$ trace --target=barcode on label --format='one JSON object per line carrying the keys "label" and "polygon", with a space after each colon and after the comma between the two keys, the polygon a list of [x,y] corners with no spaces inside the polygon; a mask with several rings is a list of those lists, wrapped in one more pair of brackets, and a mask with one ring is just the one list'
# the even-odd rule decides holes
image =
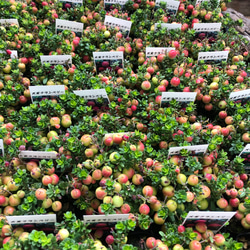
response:
{"label": "barcode on label", "polygon": [[78,32],[81,33],[83,32],[83,23],[75,22],[66,20],[56,19],[56,33],[60,32],[62,30],[70,30],[76,33]]}
{"label": "barcode on label", "polygon": [[226,61],[228,57],[229,51],[216,51],[212,52],[199,52],[198,55],[198,63],[201,60],[215,61],[219,60],[220,61],[224,60]]}
{"label": "barcode on label", "polygon": [[[13,59],[18,59],[18,54],[17,50],[9,50],[11,51],[10,58]],[[0,50],[0,54],[3,53],[1,54],[6,54],[6,51],[4,51]]]}
{"label": "barcode on label", "polygon": [[246,89],[248,90],[236,91],[238,92],[232,92],[229,97],[229,99],[233,100],[237,100],[241,99],[248,98],[250,97],[250,89]]}
{"label": "barcode on label", "polygon": [[5,26],[9,25],[14,24],[18,26],[19,26],[19,23],[17,19],[0,19],[0,25]]}
{"label": "barcode on label", "polygon": [[104,24],[105,25],[109,26],[113,28],[118,27],[123,31],[127,31],[127,35],[126,33],[127,37],[129,33],[132,25],[132,22],[130,21],[125,20],[106,15],[105,17]]}
{"label": "barcode on label", "polygon": [[175,50],[175,48],[173,47],[146,47],[146,57],[158,56],[160,54],[165,54],[169,52],[171,50]]}
{"label": "barcode on label", "polygon": [[19,158],[25,158],[32,159],[30,158],[39,159],[56,159],[57,157],[57,153],[55,152],[39,151],[28,151],[24,150],[26,151],[21,151],[19,154]]}
{"label": "barcode on label", "polygon": [[107,93],[105,89],[92,89],[90,90],[81,90],[73,91],[76,95],[80,96],[87,100],[102,98],[108,99],[108,97]]}
{"label": "barcode on label", "polygon": [[0,156],[2,156],[3,158],[4,154],[4,150],[3,139],[0,139]]}
{"label": "barcode on label", "polygon": [[221,27],[221,23],[194,23],[193,29],[197,32],[216,32],[220,31]]}
{"label": "barcode on label", "polygon": [[12,216],[6,216],[7,219],[9,224],[11,225],[16,224],[14,225],[23,224],[33,224],[33,223],[37,224],[52,223],[56,223],[56,215],[54,214],[48,214],[46,215],[30,215]]}
{"label": "barcode on label", "polygon": [[48,56],[40,56],[41,62],[42,64],[46,63],[50,63],[51,65],[66,64],[66,63],[70,65],[72,64],[72,56],[70,55],[54,55],[50,56],[50,55]]}
{"label": "barcode on label", "polygon": [[190,151],[192,154],[193,155],[200,154],[204,154],[207,150],[209,144],[204,144],[200,145],[189,146],[175,147],[170,147],[169,150],[168,156],[176,155],[180,155],[181,150],[185,149],[186,150]]}
{"label": "barcode on label", "polygon": [[164,102],[169,102],[174,99],[179,102],[194,102],[197,94],[196,92],[162,92],[162,97],[161,101]]}
{"label": "barcode on label", "polygon": [[83,217],[83,221],[86,223],[94,223],[107,222],[105,223],[112,222],[116,222],[128,220],[129,216],[129,214],[112,214],[110,215],[84,215]]}
{"label": "barcode on label", "polygon": [[[160,26],[161,24],[161,28],[167,28],[167,30],[181,29],[181,26],[183,25],[179,24],[175,24],[161,23]],[[155,23],[155,32],[157,29],[157,25],[158,27],[159,23]]]}

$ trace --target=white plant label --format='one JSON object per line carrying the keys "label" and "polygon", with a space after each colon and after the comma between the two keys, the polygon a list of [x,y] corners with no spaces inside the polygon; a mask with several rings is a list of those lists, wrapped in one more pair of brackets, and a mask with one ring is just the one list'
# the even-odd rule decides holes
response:
{"label": "white plant label", "polygon": [[71,21],[66,20],[56,19],[56,27],[55,25],[56,31],[56,35],[59,31],[60,32],[63,30],[69,30],[75,32],[78,37],[80,37],[82,35],[83,29],[83,23]]}
{"label": "white plant label", "polygon": [[[164,23],[160,23],[162,29],[163,28],[167,28],[167,30],[181,29],[181,26],[183,25],[179,24],[174,24]],[[155,32],[157,29],[157,25],[158,27],[159,23],[155,23]]]}
{"label": "white plant label", "polygon": [[65,86],[63,85],[48,85],[44,86],[29,86],[32,102],[36,101],[34,100],[41,100],[42,98],[51,97],[59,96],[63,94],[65,94]]}
{"label": "white plant label", "polygon": [[165,54],[169,52],[171,50],[175,50],[175,48],[173,47],[146,47],[146,57],[158,56],[160,54]]}
{"label": "white plant label", "polygon": [[173,13],[175,16],[177,12],[180,4],[180,1],[170,0],[156,0],[155,4],[156,6],[160,6],[161,1],[162,2],[166,3],[166,10],[170,12],[174,12]]}
{"label": "white plant label", "polygon": [[57,154],[55,152],[39,151],[29,151],[24,150],[19,153],[19,158],[38,159],[57,159]]}
{"label": "white plant label", "polygon": [[103,98],[108,100],[109,102],[109,99],[107,93],[105,89],[92,89],[90,90],[79,90],[73,91],[74,93],[75,94],[82,97],[87,100],[95,100],[99,98]]}
{"label": "white plant label", "polygon": [[227,212],[221,211],[217,212],[209,211],[190,211],[182,224],[188,227],[192,227],[196,225],[195,224],[199,222],[203,222],[206,223],[208,229],[217,232],[237,213],[235,212]]}
{"label": "white plant label", "polygon": [[244,90],[230,93],[229,99],[233,100],[234,101],[238,101],[244,99],[246,100],[244,101],[249,101],[250,95],[250,89],[246,89],[248,90]]}
{"label": "white plant label", "polygon": [[247,144],[240,154],[238,155],[242,158],[244,158],[243,164],[244,162],[244,166],[246,173],[249,173],[250,169],[250,144]]}
{"label": "white plant label", "polygon": [[169,103],[170,101],[175,99],[176,101],[186,103],[190,102],[194,102],[197,94],[196,92],[162,92],[161,105],[165,103]]}
{"label": "white plant label", "polygon": [[203,144],[201,145],[186,146],[176,147],[170,147],[169,150],[168,156],[176,155],[180,155],[181,150],[185,149],[186,150],[190,151],[191,153],[191,155],[197,155],[204,154],[206,152],[209,145],[210,144]]}
{"label": "white plant label", "polygon": [[205,1],[210,2],[210,0],[196,0],[196,5],[200,4]]}
{"label": "white plant label", "polygon": [[118,64],[117,68],[123,68],[124,62],[124,56],[122,51],[116,51],[112,52],[93,52],[94,63],[95,63],[97,73],[108,69],[112,69],[112,65],[114,65],[114,63]]}
{"label": "white plant label", "polygon": [[193,28],[196,32],[219,32],[221,28],[221,23],[194,23]]}
{"label": "white plant label", "polygon": [[78,5],[82,5],[83,1],[81,0],[60,0],[60,2],[64,2],[71,3],[75,5],[78,4]]}
{"label": "white plant label", "polygon": [[104,222],[108,223],[113,222],[125,221],[128,220],[129,216],[129,214],[111,214],[109,215],[84,215],[83,217],[83,221],[86,223],[97,223]]}
{"label": "white plant label", "polygon": [[12,225],[17,225],[22,224],[20,225],[29,224],[42,224],[51,223],[55,223],[57,222],[55,214],[48,214],[44,215],[30,215],[12,216],[6,216],[7,219],[9,224]]}
{"label": "white plant label", "polygon": [[229,51],[216,51],[212,52],[199,52],[198,55],[198,63],[200,60],[204,60],[206,62],[227,61],[228,57]]}
{"label": "white plant label", "polygon": [[0,156],[4,156],[4,150],[3,139],[0,139]]}
{"label": "white plant label", "polygon": [[40,56],[41,61],[42,65],[45,63],[50,63],[52,65],[67,64],[71,65],[72,63],[72,56],[70,55],[48,55],[44,56]]}
{"label": "white plant label", "polygon": [[[17,50],[9,50],[11,51],[10,58],[13,59],[18,59],[18,54]],[[6,51],[2,51],[1,49],[0,53],[4,54],[8,53]]]}
{"label": "white plant label", "polygon": [[118,5],[123,6],[127,3],[125,2],[128,2],[128,0],[104,0],[104,3],[105,9],[109,7],[108,6],[114,5]]}
{"label": "white plant label", "polygon": [[19,23],[17,19],[0,19],[0,25],[5,26],[6,26],[14,24],[18,26],[19,26]]}
{"label": "white plant label", "polygon": [[121,31],[125,32],[127,34],[124,36],[128,36],[132,25],[132,22],[130,21],[125,20],[106,15],[105,17],[104,24],[104,25],[112,27],[112,28],[119,27]]}

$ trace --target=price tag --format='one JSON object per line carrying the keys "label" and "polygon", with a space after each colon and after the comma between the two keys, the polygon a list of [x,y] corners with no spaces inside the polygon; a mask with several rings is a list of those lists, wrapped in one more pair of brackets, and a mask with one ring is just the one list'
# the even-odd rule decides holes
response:
{"label": "price tag", "polygon": [[43,99],[57,99],[59,100],[58,96],[65,94],[65,86],[63,85],[47,85],[45,86],[29,86],[31,97],[32,102],[36,101],[40,101]]}
{"label": "price tag", "polygon": [[56,152],[48,151],[49,152],[45,151],[29,151],[24,150],[19,153],[19,158],[37,159],[57,159],[57,154]]}
{"label": "price tag", "polygon": [[70,21],[66,20],[56,19],[56,24],[55,28],[56,34],[57,34],[63,31],[64,30],[68,30],[72,31],[77,35],[75,36],[80,37],[82,36],[83,28],[83,23]]}
{"label": "price tag", "polygon": [[4,150],[3,139],[0,139],[0,156],[3,157],[4,155]]}
{"label": "price tag", "polygon": [[242,158],[244,158],[244,161],[243,161],[246,172],[249,173],[250,171],[250,144],[247,144],[240,154],[238,155]]}
{"label": "price tag", "polygon": [[196,34],[196,38],[202,39],[201,40],[208,37],[210,42],[216,39],[217,35],[221,28],[221,23],[194,23],[193,30],[195,30]]}
{"label": "price tag", "polygon": [[115,222],[124,221],[128,220],[129,216],[129,214],[112,214],[110,215],[84,215],[83,217],[83,221],[86,223],[98,223],[102,222],[106,223]]}
{"label": "price tag", "polygon": [[28,231],[31,231],[35,229],[41,231],[54,231],[55,227],[55,223],[57,222],[55,214],[48,214],[44,215],[32,215],[12,216],[6,216],[6,218],[8,222],[13,228],[20,227],[21,227]]}
{"label": "price tag", "polygon": [[163,23],[155,23],[155,32],[157,30],[157,26],[160,24],[161,26],[161,28],[166,28],[168,30],[181,29],[181,26],[183,25],[179,24],[175,24]]}
{"label": "price tag", "polygon": [[235,102],[238,103],[242,103],[243,105],[250,101],[250,89],[246,89],[248,90],[245,90],[233,92],[230,94],[229,99],[230,99]]}
{"label": "price tag", "polygon": [[63,9],[71,8],[75,7],[80,6],[84,3],[83,2],[82,0],[61,0],[59,1],[63,3]]}
{"label": "price tag", "polygon": [[146,47],[146,57],[149,57],[156,56],[156,57],[160,54],[165,54],[169,52],[171,50],[175,50],[175,48],[173,47]]}
{"label": "price tag", "polygon": [[180,155],[181,150],[185,149],[186,150],[190,151],[190,155],[193,156],[203,155],[206,152],[209,145],[210,144],[204,144],[200,145],[187,146],[175,147],[170,147],[169,150],[168,156],[176,155]]}
{"label": "price tag", "polygon": [[114,52],[93,52],[94,63],[95,63],[97,73],[99,73],[105,70],[112,70],[114,69],[116,71],[121,68],[123,68],[123,61],[124,56],[122,51],[116,51]]}
{"label": "price tag", "polygon": [[116,5],[120,5],[123,10],[125,6],[125,5],[128,0],[104,0],[104,2],[105,10],[108,11],[112,10],[114,7],[112,6]]}
{"label": "price tag", "polygon": [[200,60],[204,60],[205,63],[220,63],[222,61],[227,61],[228,56],[229,52],[230,51],[215,51],[213,52],[199,52],[198,55],[198,63]]}
{"label": "price tag", "polygon": [[181,1],[169,0],[156,0],[155,5],[158,7],[160,7],[160,3],[162,2],[166,3],[166,8],[168,17],[169,16],[175,16],[179,8],[180,2]]}
{"label": "price tag", "polygon": [[72,63],[72,56],[70,55],[49,55],[47,56],[40,56],[41,61],[42,65],[45,63],[50,63],[50,65],[60,65],[58,64],[63,65],[70,65],[71,67]]}
{"label": "price tag", "polygon": [[130,28],[131,30],[132,22],[130,21],[125,20],[118,18],[117,18],[110,16],[107,15],[105,16],[104,25],[112,27],[112,28],[119,27],[122,32],[123,32],[125,37],[129,36]]}
{"label": "price tag", "polygon": [[84,99],[90,101],[88,102],[93,102],[93,106],[100,106],[97,101],[99,101],[96,99],[100,98],[105,99],[101,101],[101,106],[107,106],[110,102],[107,94],[105,89],[93,89],[89,90],[82,90],[72,91],[77,95],[83,97]]}
{"label": "price tag", "polygon": [[14,24],[18,26],[19,26],[19,23],[17,19],[0,19],[0,25],[5,26],[6,26]]}
{"label": "price tag", "polygon": [[[9,50],[11,51],[10,58],[13,59],[18,59],[18,54],[17,50]],[[0,50],[0,54],[7,54],[7,52],[5,51]]]}
{"label": "price tag", "polygon": [[182,225],[183,225],[186,227],[195,227],[195,226],[198,222],[202,222],[206,223],[208,229],[209,229],[215,232],[218,232],[225,224],[227,222],[237,213],[235,212],[225,212],[221,211],[217,212],[209,211],[190,211],[184,221]]}
{"label": "price tag", "polygon": [[194,102],[197,94],[196,92],[162,92],[161,105],[161,107],[165,107],[168,106],[171,100],[175,100],[182,103],[182,108],[186,106],[188,102]]}

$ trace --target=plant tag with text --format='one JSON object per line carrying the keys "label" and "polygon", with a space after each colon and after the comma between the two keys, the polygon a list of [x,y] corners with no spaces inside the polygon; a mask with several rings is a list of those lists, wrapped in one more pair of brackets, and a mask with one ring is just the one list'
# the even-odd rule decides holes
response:
{"label": "plant tag with text", "polygon": [[4,154],[4,150],[3,139],[0,139],[0,156],[2,156],[3,158]]}
{"label": "plant tag with text", "polygon": [[125,37],[127,37],[129,34],[132,24],[132,22],[130,21],[125,20],[106,15],[105,17],[104,24],[104,25],[112,27],[112,28],[119,27],[122,32],[123,32]]}
{"label": "plant tag with text", "polygon": [[31,97],[32,102],[36,101],[40,101],[44,99],[55,99],[59,100],[59,98],[58,97],[63,94],[65,94],[65,86],[63,85],[47,85],[45,86],[29,86]]}
{"label": "plant tag with text", "polygon": [[84,215],[83,217],[83,221],[86,223],[106,223],[115,222],[124,221],[128,220],[129,216],[129,214],[111,214],[109,215]]}
{"label": "plant tag with text", "polygon": [[181,29],[181,26],[183,25],[179,24],[175,24],[163,23],[155,23],[155,32],[157,30],[157,26],[160,24],[161,26],[161,28],[167,28],[167,30]]}
{"label": "plant tag with text", "polygon": [[189,102],[194,102],[196,98],[197,93],[195,92],[162,92],[161,105],[161,107],[165,107],[168,106],[171,100],[175,100],[179,102],[181,102],[182,108],[186,106]]}
{"label": "plant tag with text", "polygon": [[128,3],[128,0],[104,0],[104,2],[105,10],[108,11],[112,10],[113,6],[118,5],[120,5],[123,10],[127,1]]}
{"label": "plant tag with text", "polygon": [[75,7],[83,5],[83,0],[61,0],[59,1],[63,3],[63,9],[66,9]]}
{"label": "plant tag with text", "polygon": [[199,52],[198,55],[198,62],[202,60],[204,60],[205,63],[219,63],[223,61],[227,61],[228,57],[229,51],[216,51],[212,52]]}
{"label": "plant tag with text", "polygon": [[190,211],[182,224],[183,225],[186,227],[195,227],[196,224],[200,222],[204,222],[207,226],[207,229],[217,232],[237,213],[235,212],[227,212],[221,211],[217,212],[213,211]]}
{"label": "plant tag with text", "polygon": [[19,26],[19,23],[17,19],[0,19],[0,25],[5,26],[6,26],[14,24],[18,26]]}
{"label": "plant tag with text", "polygon": [[30,215],[10,216],[6,216],[6,218],[8,222],[13,228],[20,227],[24,228],[25,231],[29,231],[29,232],[33,230],[46,231],[53,232],[55,228],[55,223],[57,222],[56,218],[56,214],[48,214],[42,215],[38,214],[40,215]]}
{"label": "plant tag with text", "polygon": [[64,30],[68,30],[72,31],[77,35],[75,36],[80,37],[82,36],[83,28],[83,23],[71,21],[59,19],[56,19],[56,24],[55,28],[56,34],[57,34],[63,31]]}
{"label": "plant tag with text", "polygon": [[250,171],[250,144],[247,144],[240,154],[238,155],[242,158],[244,158],[243,165],[244,163],[244,167],[247,173],[249,173]]}
{"label": "plant tag with text", "polygon": [[57,154],[56,152],[48,151],[49,152],[45,151],[32,151],[24,150],[19,153],[19,158],[37,159],[57,159]]}
{"label": "plant tag with text", "polygon": [[219,32],[220,32],[221,27],[221,23],[194,23],[193,27],[193,31],[194,29],[196,33],[195,35],[195,39],[196,38],[203,40],[204,38],[208,38],[209,40],[209,42],[214,42],[217,37],[218,33]]}
{"label": "plant tag with text", "polygon": [[122,51],[115,51],[113,52],[93,52],[93,56],[97,74],[98,74],[103,71],[108,70],[114,70],[116,71],[123,67],[124,64],[123,59],[124,61],[124,56]]}
{"label": "plant tag with text", "polygon": [[[18,59],[18,54],[17,50],[10,50],[11,53],[10,56],[11,59]],[[0,54],[5,54],[8,52],[0,50]]]}
{"label": "plant tag with text", "polygon": [[42,65],[45,63],[50,63],[50,65],[70,65],[71,67],[72,63],[72,56],[70,55],[48,55],[44,56],[40,56],[41,61]]}
{"label": "plant tag with text", "polygon": [[169,52],[171,50],[175,50],[175,48],[173,47],[146,47],[146,57],[150,57],[154,56],[156,57],[160,54],[165,54]]}
{"label": "plant tag with text", "polygon": [[79,90],[73,91],[74,93],[75,94],[82,97],[89,102],[87,103],[89,104],[93,103],[93,106],[108,106],[109,102],[110,103],[107,93],[105,89],[93,89],[89,90]]}
{"label": "plant tag with text", "polygon": [[185,150],[189,151],[191,156],[203,155],[206,152],[209,145],[210,144],[203,144],[201,145],[186,146],[176,147],[170,147],[169,150],[168,156],[177,155],[181,155],[181,150],[185,149]]}
{"label": "plant tag with text", "polygon": [[248,90],[236,91],[238,92],[232,92],[229,97],[229,99],[230,99],[236,103],[242,103],[242,105],[243,105],[250,101],[250,89],[246,89]]}
{"label": "plant tag with text", "polygon": [[171,0],[156,0],[155,5],[157,6],[155,7],[160,7],[160,3],[162,2],[166,3],[166,7],[167,15],[170,16],[175,16],[179,8],[180,2],[181,1]]}

